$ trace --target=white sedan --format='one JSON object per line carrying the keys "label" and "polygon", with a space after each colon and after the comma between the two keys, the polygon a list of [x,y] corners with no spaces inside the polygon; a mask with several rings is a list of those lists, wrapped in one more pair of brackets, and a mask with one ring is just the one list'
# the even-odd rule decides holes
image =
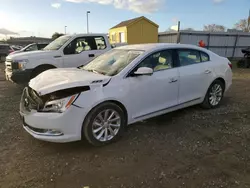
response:
{"label": "white sedan", "polygon": [[46,71],[42,73],[30,81],[29,86],[24,89],[20,104],[20,113],[23,118],[23,126],[25,130],[37,139],[54,142],[67,142],[85,139],[93,145],[101,145],[109,143],[118,139],[123,134],[124,129],[127,125],[193,105],[200,104],[206,108],[216,108],[220,103],[224,94],[232,84],[232,77],[231,64],[227,58],[221,57],[210,51],[193,45],[171,44],[144,44],[142,45],[129,45],[116,48],[109,51],[93,60],[87,65],[77,68],[54,69]]}

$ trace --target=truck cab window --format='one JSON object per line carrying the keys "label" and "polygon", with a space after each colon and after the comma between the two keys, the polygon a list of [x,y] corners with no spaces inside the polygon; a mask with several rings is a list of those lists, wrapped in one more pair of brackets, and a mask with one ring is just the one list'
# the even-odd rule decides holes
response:
{"label": "truck cab window", "polygon": [[95,40],[97,47],[98,50],[102,50],[106,48],[106,46],[105,39],[102,37],[95,37]]}
{"label": "truck cab window", "polygon": [[65,55],[78,54],[82,53],[83,51],[87,51],[96,50],[97,48],[97,46],[94,37],[81,37],[77,38],[72,41],[65,47],[64,52]]}

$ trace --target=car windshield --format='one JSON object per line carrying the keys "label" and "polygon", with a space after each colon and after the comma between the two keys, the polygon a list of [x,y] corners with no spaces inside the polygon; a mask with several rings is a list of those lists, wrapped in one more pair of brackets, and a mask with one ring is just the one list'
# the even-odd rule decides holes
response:
{"label": "car windshield", "polygon": [[61,48],[71,37],[72,36],[62,36],[56,39],[46,46],[43,50],[57,50]]}
{"label": "car windshield", "polygon": [[143,53],[143,51],[133,50],[115,49],[113,49],[99,56],[86,65],[82,67],[81,68],[81,69],[93,72],[99,73],[104,75],[113,76],[119,73],[120,72],[129,64],[136,58]]}

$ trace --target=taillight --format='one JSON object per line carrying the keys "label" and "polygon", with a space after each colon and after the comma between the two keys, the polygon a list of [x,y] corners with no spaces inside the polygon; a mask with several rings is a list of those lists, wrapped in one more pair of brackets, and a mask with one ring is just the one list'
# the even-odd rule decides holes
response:
{"label": "taillight", "polygon": [[228,64],[231,69],[232,69],[232,63],[230,61]]}

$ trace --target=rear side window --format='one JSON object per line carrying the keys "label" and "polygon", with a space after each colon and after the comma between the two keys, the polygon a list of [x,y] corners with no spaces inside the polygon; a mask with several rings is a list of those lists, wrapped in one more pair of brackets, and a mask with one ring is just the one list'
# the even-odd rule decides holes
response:
{"label": "rear side window", "polygon": [[209,55],[203,52],[200,52],[201,56],[202,63],[203,62],[211,61],[210,60]]}
{"label": "rear side window", "polygon": [[201,62],[200,52],[196,50],[186,49],[182,49],[184,50],[178,50],[178,56],[180,64],[180,66],[184,66],[189,65],[196,64]]}
{"label": "rear side window", "polygon": [[98,50],[102,50],[106,48],[106,46],[105,39],[102,37],[95,37],[95,39],[96,45]]}

